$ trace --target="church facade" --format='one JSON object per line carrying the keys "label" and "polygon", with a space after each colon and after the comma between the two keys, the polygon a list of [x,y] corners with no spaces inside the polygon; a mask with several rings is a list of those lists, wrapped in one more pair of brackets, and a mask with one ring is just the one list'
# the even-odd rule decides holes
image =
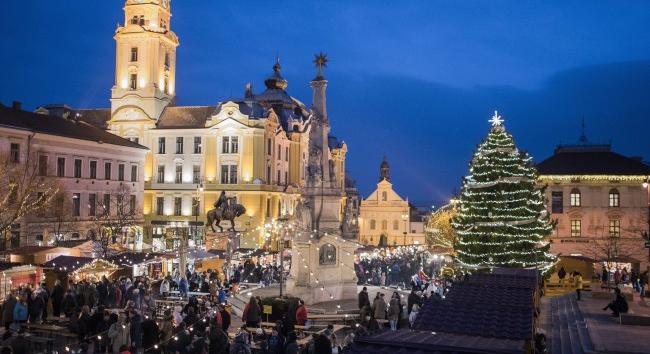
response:
{"label": "church facade", "polygon": [[[248,83],[243,97],[203,106],[175,106],[176,52],[180,38],[172,31],[170,2],[166,0],[137,1],[127,0],[124,7],[125,23],[115,31],[116,51],[115,83],[111,90],[111,109],[75,110],[82,119],[149,148],[144,165],[144,242],[153,244],[154,249],[170,248],[170,240],[182,232],[191,235],[190,240],[202,240],[205,226],[205,216],[223,190],[246,208],[246,214],[238,218],[236,228],[241,237],[241,247],[256,248],[265,242],[264,226],[281,217],[293,214],[306,182],[309,154],[310,124],[314,112],[310,107],[287,93],[288,81],[282,76],[280,63],[277,59],[272,72],[264,82],[265,90],[255,94]],[[339,188],[345,189],[345,165],[347,145],[332,136],[328,136],[327,157],[329,170]],[[310,83],[314,91],[314,99],[324,100],[327,83],[321,76]],[[342,195],[340,214],[342,218],[346,198]]]}

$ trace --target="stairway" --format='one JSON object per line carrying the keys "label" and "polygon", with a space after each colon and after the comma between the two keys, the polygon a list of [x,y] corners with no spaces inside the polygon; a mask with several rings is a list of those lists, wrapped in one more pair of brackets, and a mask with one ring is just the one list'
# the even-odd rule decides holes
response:
{"label": "stairway", "polygon": [[549,346],[550,354],[595,354],[594,347],[589,334],[586,323],[578,307],[578,303],[574,294],[566,295],[543,299],[544,315],[542,319],[542,324],[546,331],[549,342]]}

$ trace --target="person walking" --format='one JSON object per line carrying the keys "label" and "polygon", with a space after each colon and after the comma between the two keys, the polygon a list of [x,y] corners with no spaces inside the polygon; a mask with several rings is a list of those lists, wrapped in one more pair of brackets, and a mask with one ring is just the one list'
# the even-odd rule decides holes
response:
{"label": "person walking", "polygon": [[564,268],[565,267],[561,267],[557,274],[559,279],[560,287],[564,287],[565,283],[566,272]]}
{"label": "person walking", "polygon": [[388,317],[390,325],[390,327],[392,331],[396,331],[397,329],[397,322],[399,321],[400,309],[400,303],[398,298],[394,297],[390,300],[390,306],[388,310]]}
{"label": "person walking", "polygon": [[255,297],[251,297],[249,303],[245,307],[243,311],[242,317],[242,321],[245,322],[247,327],[257,327],[260,320],[261,312],[260,306],[259,306]]}
{"label": "person walking", "polygon": [[577,298],[578,301],[582,300],[581,299],[581,292],[583,288],[583,279],[581,273],[576,271],[574,276],[575,286]]}
{"label": "person walking", "polygon": [[4,303],[3,302],[2,318],[6,333],[10,330],[10,326],[14,321],[14,311],[17,301],[15,295],[10,291],[6,296]]}
{"label": "person walking", "polygon": [[308,311],[305,305],[305,304],[304,300],[300,299],[298,302],[298,306],[296,310],[296,323],[299,325],[304,326],[306,322],[308,319]]}
{"label": "person walking", "polygon": [[60,280],[56,280],[55,284],[50,297],[51,298],[53,315],[56,318],[61,316],[62,303],[65,295],[65,292]]}
{"label": "person walking", "polygon": [[649,277],[648,270],[645,270],[639,277],[639,282],[640,294],[641,298],[646,296],[646,288],[648,287],[649,281]]}
{"label": "person walking", "polygon": [[370,304],[368,292],[367,287],[364,286],[361,292],[359,292],[358,297],[358,305],[359,309],[362,309],[366,304],[370,306]]}
{"label": "person walking", "polygon": [[124,346],[130,346],[131,341],[130,338],[130,324],[126,322],[125,316],[123,315],[112,314],[111,317],[113,322],[109,328],[108,334],[107,334],[111,341],[112,353],[120,353],[120,348]]}
{"label": "person walking", "polygon": [[380,292],[379,297],[375,298],[373,305],[374,309],[374,318],[379,320],[380,319],[386,319],[386,313],[387,305],[384,299],[384,294]]}

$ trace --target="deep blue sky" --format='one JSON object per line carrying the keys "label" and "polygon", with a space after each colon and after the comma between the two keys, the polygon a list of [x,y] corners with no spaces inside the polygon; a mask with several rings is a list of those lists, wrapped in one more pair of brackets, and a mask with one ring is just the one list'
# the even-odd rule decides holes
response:
{"label": "deep blue sky", "polygon": [[[611,142],[618,152],[650,158],[650,141],[647,137],[650,114],[650,7],[647,1],[408,1],[228,1],[174,0],[172,27],[180,38],[177,72],[178,105],[214,104],[227,97],[243,95],[245,82],[252,81],[254,90],[262,91],[264,78],[270,74],[275,55],[279,53],[290,93],[308,104],[312,98],[308,82],[314,75],[311,56],[321,50],[328,53],[329,109],[334,133],[349,144],[348,166],[365,196],[374,188],[382,155],[386,154],[391,162],[393,181],[398,192],[419,204],[442,204],[459,185],[474,148],[490,129],[487,121],[495,108],[502,113],[520,148],[528,150],[538,162],[550,155],[557,143],[573,143],[579,135],[581,118],[585,117],[588,138],[595,142]],[[76,107],[108,107],[114,69],[114,44],[112,37],[117,22],[123,23],[122,0],[29,0],[4,0],[0,2],[0,31],[2,38],[0,102],[22,101],[28,110],[45,103],[66,103]]]}

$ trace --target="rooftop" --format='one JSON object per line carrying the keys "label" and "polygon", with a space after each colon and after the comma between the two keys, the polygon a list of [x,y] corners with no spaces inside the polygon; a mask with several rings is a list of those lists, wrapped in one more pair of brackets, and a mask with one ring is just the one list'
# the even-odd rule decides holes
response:
{"label": "rooftop", "polygon": [[650,166],[643,162],[640,158],[624,156],[613,151],[610,145],[566,145],[557,147],[553,155],[537,165],[537,169],[540,175],[650,175]]}

